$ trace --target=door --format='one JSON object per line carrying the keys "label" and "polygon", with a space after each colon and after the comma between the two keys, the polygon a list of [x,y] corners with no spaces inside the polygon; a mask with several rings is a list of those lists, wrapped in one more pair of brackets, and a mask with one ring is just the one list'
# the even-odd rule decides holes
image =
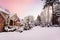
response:
{"label": "door", "polygon": [[10,20],[10,26],[13,26],[13,20]]}

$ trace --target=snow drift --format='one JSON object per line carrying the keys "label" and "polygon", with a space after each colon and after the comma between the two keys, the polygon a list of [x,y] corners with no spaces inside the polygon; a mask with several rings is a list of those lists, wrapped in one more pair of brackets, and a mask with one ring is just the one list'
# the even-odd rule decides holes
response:
{"label": "snow drift", "polygon": [[58,27],[43,27],[43,28],[38,26],[33,28],[32,29],[27,31],[23,31],[22,33],[16,32],[6,32],[0,33],[0,40],[60,40],[60,28]]}

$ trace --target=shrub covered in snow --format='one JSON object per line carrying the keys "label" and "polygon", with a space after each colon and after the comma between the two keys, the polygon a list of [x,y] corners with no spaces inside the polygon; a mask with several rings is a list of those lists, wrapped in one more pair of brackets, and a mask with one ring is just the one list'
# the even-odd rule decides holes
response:
{"label": "shrub covered in snow", "polygon": [[34,28],[34,17],[32,16],[28,16],[24,18],[24,23],[25,25],[24,29],[27,30],[32,28],[33,26]]}

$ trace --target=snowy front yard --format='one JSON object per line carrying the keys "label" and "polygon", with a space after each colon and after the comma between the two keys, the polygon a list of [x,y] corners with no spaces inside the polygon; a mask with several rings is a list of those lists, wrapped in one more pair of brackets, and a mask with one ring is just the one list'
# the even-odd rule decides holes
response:
{"label": "snowy front yard", "polygon": [[0,33],[0,40],[60,40],[60,27],[43,27],[43,28],[38,26],[31,29],[32,30],[23,31],[22,33],[16,32],[6,32]]}

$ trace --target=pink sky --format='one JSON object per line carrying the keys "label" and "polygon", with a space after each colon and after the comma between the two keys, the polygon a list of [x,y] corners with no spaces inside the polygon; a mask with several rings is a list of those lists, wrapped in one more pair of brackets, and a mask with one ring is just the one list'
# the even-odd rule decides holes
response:
{"label": "pink sky", "polygon": [[7,9],[12,13],[18,13],[16,14],[20,17],[24,17],[28,15],[31,15],[36,16],[34,15],[39,14],[40,10],[41,12],[42,6],[43,6],[41,1],[39,0],[0,0],[0,6],[2,6],[2,7]]}

